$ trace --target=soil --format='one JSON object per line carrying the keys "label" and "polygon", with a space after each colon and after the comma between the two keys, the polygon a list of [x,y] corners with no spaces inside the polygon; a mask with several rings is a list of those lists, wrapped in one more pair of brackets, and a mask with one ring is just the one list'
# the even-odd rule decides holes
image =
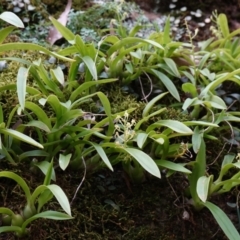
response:
{"label": "soil", "polygon": [[[74,219],[65,221],[43,220],[44,219],[37,220],[30,225],[29,235],[22,239],[30,239],[39,240],[46,239],[53,240],[57,239],[114,240],[123,239],[130,240],[178,240],[182,239],[195,240],[217,239],[222,240],[227,239],[207,209],[197,212],[187,203],[187,199],[184,196],[184,187],[187,186],[187,181],[182,175],[178,174],[168,179],[163,176],[161,180],[154,178],[150,178],[144,183],[136,185],[132,184],[125,176],[121,169],[117,166],[114,173],[104,170],[91,176],[87,176],[71,206]],[[14,182],[2,177],[0,181],[1,194],[0,198],[1,206],[8,207],[17,212],[24,206],[25,200],[21,190]],[[58,171],[56,184],[62,187],[71,201],[77,188],[81,181],[83,176],[83,172],[66,172]],[[44,177],[42,173],[34,174],[26,170],[26,166],[21,164],[16,173],[23,177],[33,189],[39,185]],[[236,211],[232,212],[225,206],[231,195],[222,195],[211,200],[225,209],[233,220],[236,221]],[[10,240],[17,239],[12,233],[3,233],[0,239]],[[59,206],[56,202],[52,201],[45,208],[53,210],[59,210]],[[15,171],[17,170],[5,163],[4,168],[0,167],[0,171],[8,169]]]}
{"label": "soil", "polygon": [[[184,0],[174,1],[175,8],[170,10],[169,5],[173,2],[164,0],[159,1],[155,0],[148,0],[144,1],[138,0],[132,0],[135,2],[145,11],[145,15],[151,19],[154,19],[161,16],[163,13],[164,15],[168,14],[171,16],[177,16],[181,20],[177,28],[186,29],[184,18],[187,16],[193,16],[190,14],[192,10],[193,11],[201,10],[202,14],[201,18],[194,17],[188,22],[189,28],[194,32],[197,27],[199,31],[194,41],[203,41],[207,39],[211,36],[211,32],[209,28],[209,24],[205,24],[204,28],[198,25],[199,21],[204,23],[206,18],[208,18],[212,15],[213,11],[217,11],[219,13],[223,13],[227,15],[229,22],[229,26],[232,31],[240,27],[239,19],[240,15],[239,11],[240,5],[240,0],[231,0],[227,1],[221,0],[216,1],[212,0],[200,0],[194,1]],[[183,34],[183,36],[178,40],[184,41],[184,40],[188,41],[189,37]],[[182,12],[181,13],[180,9],[186,7],[186,11]]]}

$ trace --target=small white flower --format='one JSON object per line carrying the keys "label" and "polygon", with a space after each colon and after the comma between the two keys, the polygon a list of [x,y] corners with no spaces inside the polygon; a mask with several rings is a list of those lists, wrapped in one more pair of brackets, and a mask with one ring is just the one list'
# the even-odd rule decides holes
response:
{"label": "small white flower", "polygon": [[128,118],[129,115],[127,111],[125,111],[124,116],[126,118]]}

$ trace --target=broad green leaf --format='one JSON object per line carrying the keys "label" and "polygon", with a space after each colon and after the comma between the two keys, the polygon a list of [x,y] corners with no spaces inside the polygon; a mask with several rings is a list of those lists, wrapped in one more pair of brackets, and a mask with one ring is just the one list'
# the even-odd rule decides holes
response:
{"label": "broad green leaf", "polygon": [[140,30],[144,27],[141,25],[136,25],[129,31],[128,36],[130,37],[134,37],[139,31]]}
{"label": "broad green leaf", "polygon": [[130,55],[140,60],[143,58],[143,51],[142,53],[141,49],[136,49],[138,50],[134,52],[130,52]]}
{"label": "broad green leaf", "polygon": [[9,232],[16,232],[21,233],[22,232],[22,228],[21,227],[13,226],[4,226],[0,227],[0,233]]}
{"label": "broad green leaf", "polygon": [[[224,166],[221,167],[221,169],[218,179],[214,182],[217,183],[222,182],[222,180],[223,176],[227,174],[231,168],[235,167],[233,163],[227,163],[227,161],[224,165]],[[230,160],[229,158],[228,160]]]}
{"label": "broad green leaf", "polygon": [[130,63],[126,63],[125,66],[127,70],[130,74],[133,74],[133,66],[131,62]]}
{"label": "broad green leaf", "polygon": [[31,157],[31,158],[34,157],[48,157],[49,155],[50,154],[42,150],[33,150],[24,152],[20,155],[19,156],[19,161],[22,161],[23,159]]}
{"label": "broad green leaf", "polygon": [[62,170],[65,170],[69,164],[72,154],[65,155],[61,154],[59,156],[59,165]]}
{"label": "broad green leaf", "polygon": [[218,109],[223,109],[223,110],[227,109],[227,107],[225,103],[222,99],[222,98],[219,97],[215,95],[212,95],[209,100],[210,100],[211,106]]}
{"label": "broad green leaf", "polygon": [[186,135],[188,135],[193,133],[191,129],[184,124],[176,120],[160,120],[155,123],[149,126],[146,131],[148,132],[158,127],[165,126],[163,127],[167,127],[178,133],[188,134]]}
{"label": "broad green leaf", "polygon": [[55,211],[47,211],[39,213],[28,219],[23,223],[22,228],[23,229],[25,229],[28,225],[29,224],[33,221],[40,218],[55,220],[67,220],[72,219],[74,218],[64,213],[59,212]]}
{"label": "broad green leaf", "polygon": [[58,120],[61,118],[62,118],[63,114],[64,113],[66,112],[66,108],[63,107],[60,102],[57,96],[55,95],[50,95],[46,98],[43,98],[39,99],[39,103],[44,106],[48,102],[51,106],[53,108],[54,112],[55,113]]}
{"label": "broad green leaf", "polygon": [[215,79],[216,75],[215,73],[210,73],[209,69],[207,68],[205,68],[199,71],[211,81],[213,81]]}
{"label": "broad green leaf", "polygon": [[191,94],[193,98],[198,96],[198,93],[195,85],[189,82],[182,84],[182,88],[185,93],[189,93]]}
{"label": "broad green leaf", "polygon": [[53,185],[48,185],[47,187],[53,194],[59,203],[60,205],[66,213],[70,216],[71,216],[71,210],[69,202],[67,197],[63,191],[58,185],[52,184]]}
{"label": "broad green leaf", "polygon": [[171,71],[172,71],[173,75],[179,78],[181,77],[176,65],[176,63],[170,58],[163,58],[163,59]]}
{"label": "broad green leaf", "polygon": [[183,122],[185,125],[190,126],[195,126],[193,125],[202,126],[208,126],[215,127],[219,127],[219,125],[209,122],[200,121],[196,121],[192,120],[194,121],[187,121]]}
{"label": "broad green leaf", "polygon": [[[157,116],[163,112],[167,110],[167,108],[163,108],[158,110],[154,112],[149,115],[147,115],[148,113],[147,111],[151,111],[150,110],[152,106],[150,105],[146,105],[144,110],[146,110],[146,112],[143,113],[146,114],[147,116],[142,118],[142,119],[137,122],[134,128],[135,131],[139,129],[142,123],[147,122],[149,118],[156,116]],[[150,100],[149,104],[151,102]]]}
{"label": "broad green leaf", "polygon": [[197,153],[199,150],[201,143],[203,135],[203,132],[199,130],[199,128],[197,125],[194,129],[194,132],[192,136],[192,144],[194,152]]}
{"label": "broad green leaf", "polygon": [[155,160],[155,161],[158,166],[173,170],[178,172],[182,172],[187,174],[191,174],[191,171],[180,164],[175,163],[167,160]]}
{"label": "broad green leaf", "polygon": [[207,177],[205,176],[203,176],[199,178],[197,182],[197,187],[196,185],[197,189],[196,190],[198,195],[201,200],[205,203],[208,197],[209,190],[211,186],[213,176],[212,175]]}
{"label": "broad green leaf", "polygon": [[14,26],[10,26],[5,28],[4,28],[0,30],[0,43],[1,45],[6,38],[15,28]]}
{"label": "broad green leaf", "polygon": [[44,205],[50,201],[53,197],[53,196],[52,192],[48,189],[45,190],[41,193],[37,199],[37,212],[39,213]]}
{"label": "broad green leaf", "polygon": [[239,161],[235,163],[232,164],[236,167],[239,168],[240,168],[240,162]]}
{"label": "broad green leaf", "polygon": [[22,111],[25,107],[25,103],[26,89],[27,81],[29,69],[30,68],[20,67],[18,71],[17,78],[17,92],[19,103]]}
{"label": "broad green leaf", "polygon": [[226,15],[221,13],[221,14],[218,15],[217,22],[218,26],[220,26],[221,33],[222,33],[224,38],[227,38],[229,36],[229,32],[228,21]]}
{"label": "broad green leaf", "polygon": [[[46,92],[46,89],[51,91],[55,93],[54,94],[61,98],[64,98],[64,95],[62,91],[56,82],[51,79],[48,72],[45,68],[40,58],[38,61],[34,61],[31,70],[32,70],[31,72],[36,80],[38,85],[43,92],[43,88],[46,88],[44,89]],[[34,71],[35,69],[37,72],[37,74],[33,73]],[[44,85],[42,87],[42,83],[43,81]],[[50,94],[46,94],[47,96]]]}
{"label": "broad green leaf", "polygon": [[110,56],[115,52],[116,52],[124,46],[126,46],[134,44],[143,43],[147,43],[152,45],[158,48],[163,50],[164,48],[158,43],[152,40],[137,38],[139,37],[127,37],[118,41],[112,46],[110,48],[107,52],[108,56]]}
{"label": "broad green leaf", "polygon": [[159,178],[161,177],[161,175],[158,167],[151,157],[142,151],[137,149],[125,147],[124,149],[123,147],[123,151],[127,152],[130,155],[135,159],[136,159],[139,164],[147,171],[151,174]]}
{"label": "broad green leaf", "polygon": [[236,156],[234,153],[234,155],[232,154],[227,154],[226,156],[225,154],[221,167],[222,169],[225,165],[230,164],[235,160]]}
{"label": "broad green leaf", "polygon": [[0,133],[7,135],[13,136],[12,137],[27,143],[31,145],[35,146],[39,148],[43,148],[43,146],[39,143],[37,142],[33,139],[22,133],[12,129],[0,129]]}
{"label": "broad green leaf", "polygon": [[[27,86],[26,87],[26,92],[30,94],[31,95],[41,95],[41,92],[37,89],[33,87]],[[0,87],[0,92],[7,90],[15,90],[17,89],[17,85],[15,84],[7,84],[7,85]]]}
{"label": "broad green leaf", "polygon": [[14,213],[11,209],[3,207],[0,207],[0,213],[10,215],[10,216],[14,215]]}
{"label": "broad green leaf", "polygon": [[163,93],[161,93],[161,94],[153,98],[151,101],[147,103],[143,111],[142,116],[143,118],[148,116],[150,111],[155,104],[155,103],[161,99],[166,95],[169,93],[167,92]]}
{"label": "broad green leaf", "polygon": [[53,166],[53,158],[50,163],[49,163],[45,161],[46,164],[44,164],[49,166],[47,166],[48,168],[46,174],[45,172],[45,176],[44,180],[43,185],[49,185],[51,182],[52,176],[55,174]]}
{"label": "broad green leaf", "polygon": [[49,18],[51,22],[52,22],[54,26],[61,34],[65,39],[69,41],[74,39],[75,37],[75,35],[66,27],[62,25],[59,21],[52,17]]}
{"label": "broad green leaf", "polygon": [[194,76],[190,73],[187,71],[182,71],[183,74],[190,80],[194,87],[196,84],[196,80]]}
{"label": "broad green leaf", "polygon": [[[62,56],[67,56],[78,53],[78,48],[77,50],[76,46],[69,46],[71,47],[67,47],[62,49],[58,51],[58,54]],[[71,41],[70,42],[71,44]]]}
{"label": "broad green leaf", "polygon": [[171,28],[170,23],[170,16],[168,16],[168,17],[165,24],[164,28],[163,37],[163,41],[165,45],[171,42],[170,33],[170,26]]}
{"label": "broad green leaf", "polygon": [[137,133],[137,137],[136,138],[138,147],[139,147],[141,150],[148,137],[148,134],[144,133]]}
{"label": "broad green leaf", "polygon": [[239,80],[235,78],[235,74],[236,76],[240,74],[240,69],[237,69],[229,73],[222,74],[216,78],[217,79],[208,84],[205,88],[201,93],[199,97],[199,98],[206,97],[206,95],[209,91],[214,89],[220,85],[222,83],[227,80],[229,80],[235,82],[240,85],[240,84]]}
{"label": "broad green leaf", "polygon": [[52,52],[45,48],[39,45],[31,43],[8,43],[0,45],[0,52],[12,51],[17,50],[26,50],[39,51],[55,57],[62,60],[66,61],[73,62],[74,60],[63,56],[56,53]]}
{"label": "broad green leaf", "polygon": [[238,232],[231,221],[225,213],[218,207],[212,203],[207,201],[208,202],[203,203],[210,211],[221,228],[227,237],[231,240],[239,240],[240,238],[240,236]]}
{"label": "broad green leaf", "polygon": [[55,69],[52,69],[50,70],[51,74],[55,80],[57,80],[63,87],[65,82],[64,75],[62,70],[59,66]]}
{"label": "broad green leaf", "polygon": [[197,205],[201,204],[200,201],[200,199],[197,193],[197,182],[200,177],[205,176],[206,166],[206,146],[204,140],[202,139],[199,151],[198,152],[196,159],[193,166],[192,172],[193,173],[189,175],[190,191],[192,197],[195,205]]}
{"label": "broad green leaf", "polygon": [[229,115],[225,115],[222,120],[223,121],[229,121],[240,122],[240,118],[238,117],[233,116]]}
{"label": "broad green leaf", "polygon": [[184,111],[188,109],[190,106],[194,105],[194,103],[198,101],[198,99],[196,96],[195,98],[191,99],[193,98],[188,98],[185,100],[183,105],[182,108]]}
{"label": "broad green leaf", "polygon": [[16,27],[23,28],[24,28],[24,25],[22,21],[17,15],[12,12],[8,11],[6,11],[1,14],[0,15],[0,19],[1,19],[6,22]]}
{"label": "broad green leaf", "polygon": [[76,89],[71,93],[70,99],[72,102],[75,101],[76,98],[80,98],[79,97],[84,95],[84,91],[87,89],[88,89],[93,86],[103,84],[117,81],[119,79],[104,79],[106,80],[101,80],[95,81],[85,82],[82,84]]}
{"label": "broad green leaf", "polygon": [[108,158],[106,154],[101,146],[95,143],[88,141],[87,142],[87,143],[93,146],[97,152],[98,154],[110,170],[113,171],[113,169],[111,163]]}
{"label": "broad green leaf", "polygon": [[52,132],[51,131],[46,124],[41,121],[33,120],[34,121],[30,121],[28,124],[24,124],[24,126],[35,127],[40,129],[48,133]]}
{"label": "broad green leaf", "polygon": [[169,152],[169,139],[166,135],[162,134],[158,134],[158,132],[156,135],[155,131],[151,131],[150,133],[149,131],[149,137],[154,141],[158,143],[157,149],[156,147],[155,149],[155,153],[158,157],[158,151],[160,151],[161,157],[161,159],[165,159],[167,155]]}
{"label": "broad green leaf", "polygon": [[161,138],[157,138],[153,140],[155,141],[162,145],[162,143],[163,145],[165,141],[164,138],[160,137]]}
{"label": "broad green leaf", "polygon": [[98,80],[98,78],[96,66],[95,62],[88,56],[85,56],[81,58],[89,70],[94,80]]}
{"label": "broad green leaf", "polygon": [[[44,174],[45,176],[48,172],[49,168],[51,165],[51,163],[46,161],[42,161],[38,163],[35,163],[35,164]],[[52,169],[51,178],[53,181],[56,181],[56,178],[55,171],[56,170]]]}
{"label": "broad green leaf", "polygon": [[173,83],[171,79],[170,79],[164,74],[159,71],[155,70],[156,69],[151,69],[151,72],[155,74],[161,81],[164,85],[174,98],[178,100],[180,103],[180,97],[177,89]]}
{"label": "broad green leaf", "polygon": [[0,177],[4,177],[9,178],[17,182],[17,183],[23,190],[25,194],[27,201],[28,203],[31,197],[31,193],[29,188],[27,184],[23,178],[22,178],[18,175],[12,172],[8,171],[1,171],[0,173]]}
{"label": "broad green leaf", "polygon": [[30,109],[37,117],[39,121],[40,121],[48,127],[48,129],[52,129],[51,122],[49,118],[45,112],[44,112],[42,108],[40,108],[37,104],[30,102],[26,102],[25,104],[25,108]]}
{"label": "broad green leaf", "polygon": [[90,55],[86,54],[86,45],[83,40],[79,35],[76,35],[74,39],[73,40],[69,40],[69,43],[73,45],[74,45],[75,49],[76,49],[75,52],[79,53],[81,57],[82,56],[88,56]]}
{"label": "broad green leaf", "polygon": [[[71,216],[71,211],[69,202],[67,197],[63,191],[58,185],[52,184],[50,185],[41,185],[36,188],[33,193],[31,197],[31,203],[35,203],[35,201],[44,191],[49,190],[50,190],[55,197],[62,208],[63,210]],[[47,198],[50,199],[50,197],[46,195]],[[44,200],[43,198],[42,201]]]}

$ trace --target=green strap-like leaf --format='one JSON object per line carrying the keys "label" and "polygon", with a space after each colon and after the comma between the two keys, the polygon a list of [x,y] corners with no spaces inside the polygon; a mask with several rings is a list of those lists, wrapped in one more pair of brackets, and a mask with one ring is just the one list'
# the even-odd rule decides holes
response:
{"label": "green strap-like leaf", "polygon": [[83,62],[85,63],[91,74],[94,80],[98,80],[97,71],[95,63],[89,56],[86,56],[82,57]]}
{"label": "green strap-like leaf", "polygon": [[3,29],[0,30],[0,44],[2,44],[2,43],[6,38],[15,28],[14,26],[11,26],[7,27]]}
{"label": "green strap-like leaf", "polygon": [[173,81],[167,76],[161,72],[154,69],[151,69],[151,72],[155,74],[160,80],[171,94],[172,96],[180,102],[180,97],[179,93],[177,89],[173,83]]}
{"label": "green strap-like leaf", "polygon": [[240,236],[233,224],[225,213],[217,206],[212,203],[207,201],[206,203],[203,203],[210,211],[221,228],[225,234],[229,239],[230,240],[239,240],[240,238]]}
{"label": "green strap-like leaf", "polygon": [[14,213],[11,209],[3,207],[0,207],[0,213],[10,215],[10,216],[14,215]]}
{"label": "green strap-like leaf", "polygon": [[21,233],[22,232],[22,228],[21,227],[13,226],[2,226],[4,227],[0,227],[0,233],[9,232],[16,232]]}
{"label": "green strap-like leaf", "polygon": [[[47,175],[49,169],[52,168],[52,161],[51,163],[46,161],[42,161],[38,163],[35,163],[36,166],[42,171],[44,175]],[[56,181],[56,177],[54,169],[52,169],[51,172],[51,179],[54,181]],[[49,185],[50,180],[48,183]]]}
{"label": "green strap-like leaf", "polygon": [[134,159],[136,159],[139,164],[147,171],[151,174],[159,178],[161,178],[161,176],[160,171],[158,167],[151,157],[142,151],[134,148],[130,148],[124,147],[122,150],[126,152],[131,155]]}
{"label": "green strap-like leaf", "polygon": [[186,174],[191,174],[191,171],[180,164],[175,163],[167,160],[155,160],[156,164],[159,166],[169,169],[179,172],[188,173]]}
{"label": "green strap-like leaf", "polygon": [[66,214],[60,212],[54,211],[47,211],[39,213],[28,219],[24,222],[22,226],[22,230],[26,230],[25,229],[29,223],[30,224],[33,221],[37,219],[42,218],[56,220],[67,220],[72,219],[74,218]]}
{"label": "green strap-like leaf", "polygon": [[60,154],[59,159],[59,165],[62,170],[65,170],[69,164],[72,154],[68,154],[66,155]]}
{"label": "green strap-like leaf", "polygon": [[36,44],[30,43],[8,43],[0,45],[0,52],[12,51],[17,50],[26,50],[41,51],[49,55],[51,55],[57,58],[62,60],[67,61],[73,62],[74,60],[63,56],[56,53],[52,52],[45,48]]}
{"label": "green strap-like leaf", "polygon": [[151,131],[156,128],[162,126],[167,127],[178,133],[182,133],[188,135],[193,133],[191,129],[181,122],[180,122],[176,120],[160,120],[155,123],[149,126],[146,131],[147,132]]}
{"label": "green strap-like leaf", "polygon": [[12,12],[8,11],[6,11],[1,14],[0,15],[0,19],[1,19],[6,22],[16,27],[23,28],[24,28],[24,25],[22,21],[17,15]]}
{"label": "green strap-like leaf", "polygon": [[25,103],[26,89],[27,81],[29,69],[30,68],[20,67],[18,71],[17,78],[17,92],[19,103],[22,111],[25,107]]}
{"label": "green strap-like leaf", "polygon": [[143,111],[142,116],[143,118],[148,116],[150,111],[156,102],[163,98],[164,96],[168,94],[168,92],[164,92],[166,93],[163,93],[155,97],[149,102],[147,103]]}
{"label": "green strap-like leaf", "polygon": [[74,39],[75,37],[75,36],[68,28],[64,26],[57,20],[52,17],[49,18],[55,27],[61,34],[65,39],[69,41]]}
{"label": "green strap-like leaf", "polygon": [[53,185],[48,185],[47,187],[53,194],[61,206],[64,211],[70,216],[67,217],[71,216],[71,210],[69,202],[67,197],[63,191],[58,185],[52,184]]}
{"label": "green strap-like leaf", "polygon": [[23,190],[27,199],[27,201],[29,201],[31,196],[31,193],[29,188],[27,184],[23,178],[22,178],[18,175],[12,172],[8,171],[1,171],[0,173],[0,177],[4,177],[9,178],[17,182]]}
{"label": "green strap-like leaf", "polygon": [[203,202],[207,202],[206,201],[208,197],[209,189],[211,186],[210,187],[212,180],[213,176],[212,175],[208,177],[204,176],[200,177],[197,182],[196,190],[199,197]]}
{"label": "green strap-like leaf", "polygon": [[111,164],[107,156],[102,147],[95,143],[89,141],[85,141],[88,143],[93,146],[98,153],[101,158],[110,170],[113,171],[112,165]]}
{"label": "green strap-like leaf", "polygon": [[31,203],[35,203],[35,201],[39,195],[43,193],[45,190],[49,189],[55,197],[62,208],[70,217],[71,215],[71,210],[69,202],[67,197],[63,191],[58,185],[52,184],[47,186],[45,185],[41,185],[36,188],[33,193],[31,197]]}
{"label": "green strap-like leaf", "polygon": [[7,135],[13,136],[12,137],[27,143],[31,145],[35,146],[39,148],[43,148],[43,146],[30,137],[22,133],[12,129],[0,129],[0,133]]}

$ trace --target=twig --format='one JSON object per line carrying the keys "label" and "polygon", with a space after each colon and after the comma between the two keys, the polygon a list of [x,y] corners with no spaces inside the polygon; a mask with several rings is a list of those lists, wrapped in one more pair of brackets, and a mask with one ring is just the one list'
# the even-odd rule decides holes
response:
{"label": "twig", "polygon": [[222,153],[224,149],[226,144],[228,143],[226,142],[225,141],[224,145],[219,153],[212,163],[208,164],[208,166],[213,165],[218,159]]}
{"label": "twig", "polygon": [[144,101],[148,102],[147,99],[150,95],[152,92],[153,88],[152,81],[148,74],[144,71],[144,72],[148,79],[150,83],[150,91],[147,95],[147,97],[144,92],[142,83],[140,78],[139,77],[139,82],[140,84],[143,97],[142,100],[146,100]]}
{"label": "twig", "polygon": [[228,107],[226,110],[227,111],[239,100],[234,100]]}
{"label": "twig", "polygon": [[82,159],[84,167],[84,175],[82,179],[82,180],[77,188],[77,189],[71,202],[70,205],[72,205],[73,201],[74,201],[79,190],[85,179],[86,175],[86,164],[83,156]]}

